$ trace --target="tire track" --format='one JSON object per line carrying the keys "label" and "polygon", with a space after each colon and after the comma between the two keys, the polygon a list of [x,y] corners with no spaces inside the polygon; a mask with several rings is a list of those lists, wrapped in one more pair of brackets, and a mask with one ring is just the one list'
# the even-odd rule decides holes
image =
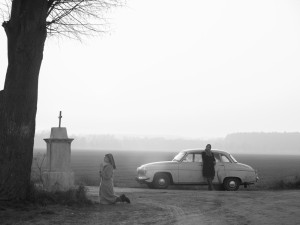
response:
{"label": "tire track", "polygon": [[163,204],[153,200],[149,199],[140,199],[139,202],[140,203],[147,205],[149,205],[153,207],[157,207],[160,208],[168,213],[168,218],[169,216],[171,220],[172,219],[177,222],[177,221],[186,216],[185,212],[180,207],[173,205]]}

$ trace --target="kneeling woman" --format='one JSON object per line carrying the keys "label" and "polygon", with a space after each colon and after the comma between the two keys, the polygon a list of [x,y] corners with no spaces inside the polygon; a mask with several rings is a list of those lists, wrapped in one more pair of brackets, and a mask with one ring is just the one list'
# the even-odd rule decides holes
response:
{"label": "kneeling woman", "polygon": [[114,159],[112,154],[106,154],[104,158],[104,164],[101,166],[100,171],[100,186],[99,190],[100,204],[114,204],[117,202],[125,202],[130,203],[130,201],[128,197],[127,197],[123,194],[120,196],[115,195],[113,187],[113,179],[114,169],[116,169]]}

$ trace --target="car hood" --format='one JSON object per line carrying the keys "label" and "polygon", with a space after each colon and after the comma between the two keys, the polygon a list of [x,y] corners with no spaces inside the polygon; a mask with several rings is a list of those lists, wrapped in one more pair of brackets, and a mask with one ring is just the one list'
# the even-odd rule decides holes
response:
{"label": "car hood", "polygon": [[160,166],[158,167],[165,166],[171,166],[176,165],[179,163],[175,161],[158,161],[160,162],[155,162],[142,165],[141,167],[147,167],[145,168]]}
{"label": "car hood", "polygon": [[254,171],[254,170],[251,166],[241,163],[236,163],[235,166],[236,164],[235,168],[239,170]]}

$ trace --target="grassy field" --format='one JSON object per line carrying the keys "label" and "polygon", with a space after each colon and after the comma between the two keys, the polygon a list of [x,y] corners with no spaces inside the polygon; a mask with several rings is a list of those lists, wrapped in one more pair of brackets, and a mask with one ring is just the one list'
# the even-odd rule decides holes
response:
{"label": "grassy field", "polygon": [[[112,153],[115,159],[117,168],[115,172],[115,186],[120,187],[140,187],[141,185],[137,183],[134,179],[136,175],[136,168],[143,164],[157,161],[172,160],[177,153],[178,152],[159,152],[115,151],[92,151],[84,150],[80,151],[72,151],[72,168],[75,173],[75,183],[91,186],[95,186],[99,184],[99,176],[98,172],[100,163],[103,162],[103,158],[106,153]],[[237,161],[247,164],[258,170],[260,181],[255,185],[250,187],[250,189],[266,189],[275,187],[277,182],[297,176],[300,178],[300,156],[272,155],[251,155],[233,154]],[[39,152],[40,156],[46,152]],[[33,163],[34,169],[36,167]]]}

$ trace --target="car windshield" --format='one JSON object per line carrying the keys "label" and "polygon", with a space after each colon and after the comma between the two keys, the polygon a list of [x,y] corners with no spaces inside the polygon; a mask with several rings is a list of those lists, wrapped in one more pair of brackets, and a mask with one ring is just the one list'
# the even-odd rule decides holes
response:
{"label": "car windshield", "polygon": [[234,163],[237,163],[237,160],[231,155],[229,155],[231,159],[232,159]]}
{"label": "car windshield", "polygon": [[179,162],[185,154],[185,152],[179,152],[174,158],[172,161],[176,161]]}

